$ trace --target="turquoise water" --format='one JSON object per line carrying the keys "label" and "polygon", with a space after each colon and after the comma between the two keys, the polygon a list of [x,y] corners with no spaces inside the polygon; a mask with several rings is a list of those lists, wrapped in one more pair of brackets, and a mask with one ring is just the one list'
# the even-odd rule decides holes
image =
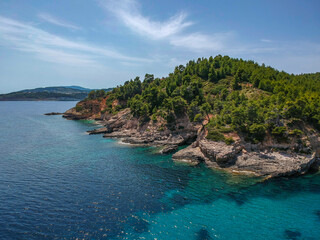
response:
{"label": "turquoise water", "polygon": [[310,174],[302,177],[288,179],[284,178],[263,182],[250,178],[208,169],[204,166],[192,167],[172,162],[170,155],[164,156],[156,154],[154,148],[136,147],[120,144],[116,140],[104,139],[100,136],[89,136],[85,132],[96,127],[94,123],[86,121],[68,121],[59,116],[44,116],[43,112],[64,111],[73,106],[75,102],[0,102],[0,239],[155,239],[307,239],[320,239],[320,174]]}

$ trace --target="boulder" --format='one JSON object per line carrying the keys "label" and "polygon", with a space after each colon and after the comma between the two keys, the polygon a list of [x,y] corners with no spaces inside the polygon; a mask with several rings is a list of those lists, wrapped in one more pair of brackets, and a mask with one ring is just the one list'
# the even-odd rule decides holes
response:
{"label": "boulder", "polygon": [[178,149],[178,145],[166,145],[158,152],[161,154],[166,154],[171,153],[177,150]]}
{"label": "boulder", "polygon": [[184,162],[194,165],[200,164],[198,163],[203,162],[207,159],[201,151],[199,147],[195,147],[189,146],[188,147],[181,150],[174,154],[173,153],[172,159],[175,161]]}
{"label": "boulder", "polygon": [[240,151],[235,146],[231,145],[227,145],[226,143],[222,142],[215,142],[206,140],[202,140],[198,142],[199,146],[199,147],[204,155],[211,161],[216,162],[219,166],[224,167],[232,165],[235,162],[236,158],[236,154]]}

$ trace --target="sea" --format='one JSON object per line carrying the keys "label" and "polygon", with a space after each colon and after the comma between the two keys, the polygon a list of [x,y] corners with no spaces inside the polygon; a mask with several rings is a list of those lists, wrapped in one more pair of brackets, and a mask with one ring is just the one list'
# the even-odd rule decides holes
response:
{"label": "sea", "polygon": [[247,240],[272,239],[301,239],[316,240],[320,239],[320,173],[311,173],[300,177],[280,178],[264,181],[258,178],[229,173],[219,170],[212,170],[203,165],[192,166],[172,161],[171,155],[159,155],[156,147],[139,147],[123,144],[117,139],[107,139],[99,135],[88,135],[86,131],[99,127],[96,122],[67,120],[59,116],[44,116],[49,112],[63,112],[74,106],[77,102],[56,102],[52,101],[18,102],[0,102],[0,240],[23,239],[144,239],[170,240],[239,239]]}

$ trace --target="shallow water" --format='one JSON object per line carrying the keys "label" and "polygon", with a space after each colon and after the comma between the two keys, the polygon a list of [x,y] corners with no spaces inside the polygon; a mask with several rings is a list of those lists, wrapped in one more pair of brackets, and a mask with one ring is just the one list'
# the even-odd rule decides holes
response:
{"label": "shallow water", "polygon": [[238,175],[231,175],[224,172],[211,170],[203,166],[192,167],[172,162],[171,155],[163,156],[155,154],[155,149],[150,147],[136,147],[120,144],[115,140],[105,139],[98,135],[90,136],[85,132],[97,126],[93,123],[86,121],[69,121],[59,116],[44,116],[43,112],[64,111],[75,105],[75,102],[0,102],[0,239],[184,239],[320,239],[320,174],[310,174],[298,178],[284,179],[277,179],[261,183],[254,179]]}

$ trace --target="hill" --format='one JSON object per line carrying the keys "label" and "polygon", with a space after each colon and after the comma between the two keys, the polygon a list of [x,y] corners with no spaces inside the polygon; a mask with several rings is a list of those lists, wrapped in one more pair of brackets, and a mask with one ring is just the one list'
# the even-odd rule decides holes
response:
{"label": "hill", "polygon": [[[30,89],[23,90],[6,94],[0,94],[0,101],[36,101],[44,100],[67,101],[77,101],[82,100],[87,97],[91,90],[77,86],[63,87],[50,87]],[[112,89],[106,89],[106,91],[110,91]]]}
{"label": "hill", "polygon": [[192,163],[205,162],[210,166],[227,168],[239,171],[251,171],[259,175],[270,176],[278,176],[304,172],[318,159],[320,150],[319,140],[320,118],[320,73],[294,75],[279,71],[271,67],[244,60],[218,55],[219,56],[189,61],[186,66],[180,65],[168,77],[159,79],[147,73],[143,82],[138,77],[114,89],[105,95],[93,94],[84,101],[79,102],[76,107],[66,112],[65,117],[76,119],[87,118],[104,120],[106,127],[92,133],[105,133],[106,137],[123,137],[126,142],[171,146],[194,142],[192,146],[173,155],[175,159]]}

